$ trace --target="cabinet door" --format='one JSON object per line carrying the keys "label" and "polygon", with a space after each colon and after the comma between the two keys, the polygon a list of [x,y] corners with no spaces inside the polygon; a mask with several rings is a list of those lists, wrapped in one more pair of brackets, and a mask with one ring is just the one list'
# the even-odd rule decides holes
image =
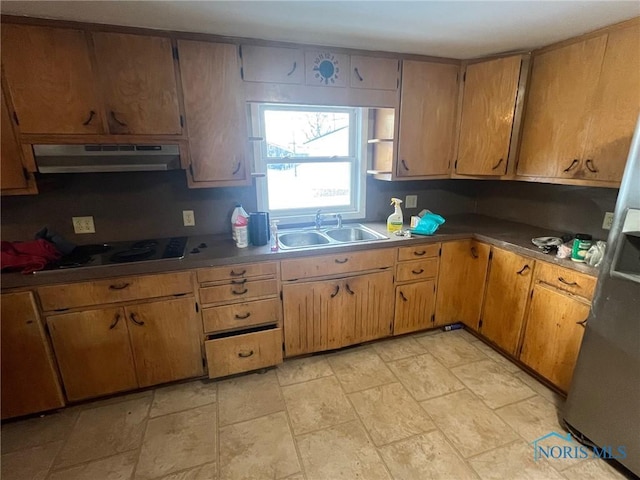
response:
{"label": "cabinet door", "polygon": [[506,173],[520,72],[521,56],[512,56],[475,64],[468,66],[465,74],[458,156],[456,163],[456,173],[471,175],[502,175]]}
{"label": "cabinet door", "polygon": [[2,64],[20,126],[21,133],[46,134],[94,134],[103,132],[95,78],[92,69],[87,41],[85,33],[79,30],[10,24],[2,24]]}
{"label": "cabinet door", "polygon": [[395,335],[422,330],[434,326],[435,298],[436,298],[435,287],[435,280],[429,280],[420,282],[403,285],[396,287],[395,314],[393,333]]}
{"label": "cabinet door", "polygon": [[394,289],[393,274],[391,271],[358,276],[345,279],[343,290],[339,293],[350,301],[350,305],[341,314],[341,333],[342,337],[341,346],[350,345],[388,336],[392,334],[394,303]]}
{"label": "cabinet door", "polygon": [[525,310],[529,294],[535,261],[508,251],[492,247],[490,264],[483,308],[479,331],[486,337],[507,352],[515,356],[517,349],[525,314]]}
{"label": "cabinet door", "polygon": [[1,397],[2,419],[49,410],[64,406],[64,402],[56,371],[43,327],[31,292],[20,292],[22,293],[3,294],[1,301]]}
{"label": "cabinet door", "polygon": [[451,242],[443,243],[439,271],[436,302],[436,321],[439,326],[459,322],[463,322],[467,327],[477,330],[482,304],[490,246],[471,240],[462,240]]}
{"label": "cabinet door", "polygon": [[194,297],[181,298],[136,305],[124,308],[128,324],[139,386],[143,387],[185,378],[195,377],[203,374],[201,343],[202,343],[202,325],[196,313]]}
{"label": "cabinet door", "polygon": [[528,312],[527,320],[520,360],[566,392],[569,388],[585,328],[579,323],[587,319],[590,308],[589,304],[545,286],[539,284],[534,287],[532,299]]}
{"label": "cabinet door", "polygon": [[336,280],[285,285],[283,287],[284,333],[285,356],[292,356],[319,351],[338,348],[342,345],[342,323],[341,318],[346,315],[355,315],[350,295],[346,292],[342,280]]}
{"label": "cabinet door", "polygon": [[365,56],[351,55],[351,69],[350,86],[354,88],[376,89],[389,90],[397,90],[399,85],[399,76],[400,60],[389,58],[380,58]]}
{"label": "cabinet door", "polygon": [[548,177],[571,177],[581,169],[582,156],[587,137],[590,114],[594,99],[607,39],[607,35],[603,35],[534,56],[522,135],[522,140],[517,168],[517,175]]}
{"label": "cabinet door", "polygon": [[4,190],[15,189],[27,189],[28,183],[23,169],[22,158],[22,154],[13,127],[13,125],[3,92],[0,91],[1,109],[1,123],[0,134],[1,138],[0,149],[0,189]]}
{"label": "cabinet door", "polygon": [[607,181],[620,181],[626,162],[632,137],[640,110],[640,25],[631,27],[609,33],[602,69],[596,93],[584,158],[585,162],[582,172],[587,179]]}
{"label": "cabinet door", "polygon": [[178,134],[182,132],[178,103],[176,81],[171,40],[167,38],[102,32],[94,32],[92,36],[99,70],[99,77],[104,95],[106,113],[110,132],[116,134]]}
{"label": "cabinet door", "polygon": [[105,308],[47,317],[47,321],[52,339],[55,354],[61,373],[67,397],[71,401],[75,401],[133,389],[138,387],[124,310],[120,308]]}
{"label": "cabinet door", "polygon": [[458,91],[458,77],[459,67],[455,65],[410,61],[403,61],[400,115],[398,163],[396,167],[396,175],[400,177],[448,175],[453,154],[456,135],[455,127]]}
{"label": "cabinet door", "polygon": [[259,46],[253,45],[241,45],[243,80],[253,82],[275,83],[284,84],[302,84],[304,80],[304,57],[302,49]]}
{"label": "cabinet door", "polygon": [[179,40],[178,45],[180,56],[180,65],[190,150],[192,177],[194,182],[234,181],[238,184],[244,183],[248,178],[246,159],[247,155],[247,121],[245,109],[243,88],[238,61],[237,46],[229,44],[221,44]]}

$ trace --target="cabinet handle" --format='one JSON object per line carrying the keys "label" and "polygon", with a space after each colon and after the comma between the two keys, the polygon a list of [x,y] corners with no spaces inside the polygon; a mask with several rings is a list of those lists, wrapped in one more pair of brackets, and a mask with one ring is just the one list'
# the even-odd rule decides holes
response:
{"label": "cabinet handle", "polygon": [[401,162],[402,167],[407,171],[411,171],[410,170],[407,165],[404,159],[402,159]]}
{"label": "cabinet handle", "polygon": [[334,258],[334,262],[338,264],[344,264],[348,262],[348,257],[343,260],[335,259]]}
{"label": "cabinet handle", "polygon": [[564,172],[568,172],[574,168],[579,162],[579,160],[577,159],[573,159],[572,163],[565,169],[564,168]]}
{"label": "cabinet handle", "polygon": [[113,322],[109,327],[109,329],[114,329],[117,325],[119,322],[121,318],[121,315],[118,313],[117,313]]}
{"label": "cabinet handle", "polygon": [[240,170],[242,165],[242,162],[240,161],[238,161],[237,167],[232,171],[232,175],[236,175]]}
{"label": "cabinet handle", "polygon": [[569,286],[578,286],[579,288],[579,284],[578,283],[574,281],[575,282],[569,282],[562,277],[558,277],[558,280],[562,283]]}
{"label": "cabinet handle", "polygon": [[426,254],[426,251],[422,250],[423,251],[415,251],[413,252],[415,256],[422,256]]}
{"label": "cabinet handle", "polygon": [[136,315],[136,314],[132,312],[129,317],[131,321],[135,324],[139,326],[143,326],[145,323],[146,322],[137,320]]}
{"label": "cabinet handle", "polygon": [[498,162],[497,162],[495,166],[492,167],[492,170],[496,170],[500,165],[503,161],[503,158],[500,158]]}
{"label": "cabinet handle", "polygon": [[96,113],[95,111],[91,110],[89,115],[88,119],[84,122],[83,123],[84,126],[88,126],[91,122]]}
{"label": "cabinet handle", "polygon": [[354,295],[355,293],[356,292],[352,291],[348,283],[347,284],[346,282],[345,287],[347,291],[350,295]]}
{"label": "cabinet handle", "polygon": [[125,283],[110,285],[109,288],[111,290],[122,290],[130,286],[130,283],[126,282]]}
{"label": "cabinet handle", "polygon": [[236,272],[233,270],[231,270],[230,275],[231,276],[242,276],[246,274],[246,269],[240,272]]}
{"label": "cabinet handle", "polygon": [[340,286],[338,285],[336,285],[336,289],[334,293],[330,294],[330,297],[333,298],[337,295],[340,289]]}
{"label": "cabinet handle", "polygon": [[587,159],[586,162],[586,166],[589,171],[593,173],[597,173],[599,170],[595,167],[592,159]]}
{"label": "cabinet handle", "polygon": [[584,328],[586,328],[587,322],[588,322],[588,318],[585,319],[581,321],[577,321],[576,324],[580,325]]}
{"label": "cabinet handle", "polygon": [[117,118],[115,113],[114,111],[110,111],[110,115],[113,120],[114,121],[119,125],[123,127],[127,127],[127,124],[121,121]]}
{"label": "cabinet handle", "polygon": [[250,353],[246,353],[240,352],[238,353],[238,357],[242,358],[246,358],[251,357],[254,353],[254,351],[252,350],[248,352]]}
{"label": "cabinet handle", "polygon": [[423,273],[424,271],[424,269],[420,268],[422,269],[416,270],[412,270],[412,273],[418,275]]}
{"label": "cabinet handle", "polygon": [[287,74],[287,76],[291,76],[295,71],[297,67],[297,62],[295,61],[294,60],[292,68]]}
{"label": "cabinet handle", "polygon": [[402,300],[406,302],[407,301],[409,300],[407,299],[402,291],[399,292],[399,293]]}
{"label": "cabinet handle", "polygon": [[475,247],[471,247],[470,251],[473,258],[475,259],[479,258],[479,256]]}
{"label": "cabinet handle", "polygon": [[526,270],[530,269],[529,265],[527,264],[525,264],[522,268],[522,269],[515,273],[519,274],[517,275],[522,275]]}
{"label": "cabinet handle", "polygon": [[250,314],[252,313],[248,312],[243,315],[241,315],[235,314],[235,319],[242,320],[249,318],[252,315]]}
{"label": "cabinet handle", "polygon": [[357,67],[355,67],[354,70],[355,73],[358,79],[358,80],[362,82],[363,81],[363,77],[360,75]]}
{"label": "cabinet handle", "polygon": [[242,285],[246,283],[247,281],[247,279],[245,278],[241,280],[231,280],[231,284],[236,285]]}
{"label": "cabinet handle", "polygon": [[245,289],[239,292],[235,290],[232,290],[232,293],[235,295],[242,295],[248,292],[248,290],[247,288],[243,288]]}

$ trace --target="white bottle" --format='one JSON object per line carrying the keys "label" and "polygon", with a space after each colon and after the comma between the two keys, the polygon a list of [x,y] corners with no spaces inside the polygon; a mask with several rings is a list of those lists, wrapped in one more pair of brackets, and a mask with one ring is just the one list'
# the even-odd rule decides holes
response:
{"label": "white bottle", "polygon": [[391,203],[395,208],[394,212],[388,217],[387,222],[387,232],[391,233],[402,230],[403,226],[403,214],[400,205],[403,201],[397,198],[392,198]]}
{"label": "white bottle", "polygon": [[278,228],[277,226],[278,220],[271,220],[270,225],[270,249],[272,252],[276,252],[279,250],[278,237]]}
{"label": "white bottle", "polygon": [[248,246],[248,228],[249,216],[240,204],[237,203],[231,217],[232,229],[232,236],[238,248],[244,248]]}

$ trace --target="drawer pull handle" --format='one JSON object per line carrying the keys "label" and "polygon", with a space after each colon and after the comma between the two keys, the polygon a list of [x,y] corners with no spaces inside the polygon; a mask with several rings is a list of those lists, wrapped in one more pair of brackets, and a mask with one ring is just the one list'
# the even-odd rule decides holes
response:
{"label": "drawer pull handle", "polygon": [[114,329],[117,325],[119,322],[121,318],[121,316],[119,313],[115,315],[115,318],[113,322],[109,327],[109,329]]}
{"label": "drawer pull handle", "polygon": [[130,283],[127,282],[125,283],[110,285],[109,288],[111,290],[122,290],[130,286]]}
{"label": "drawer pull handle", "polygon": [[238,353],[238,357],[242,358],[246,358],[251,357],[254,353],[254,351],[252,350],[247,353],[241,352]]}
{"label": "drawer pull handle", "polygon": [[588,322],[588,318],[585,319],[581,321],[577,321],[576,324],[580,325],[584,328],[586,328],[587,322]]}
{"label": "drawer pull handle", "polygon": [[479,257],[479,256],[475,247],[471,247],[470,251],[472,256],[474,259],[478,259]]}
{"label": "drawer pull handle", "polygon": [[523,274],[526,270],[530,269],[530,268],[528,264],[525,264],[522,268],[522,269],[517,272],[515,272],[519,275],[523,275]]}
{"label": "drawer pull handle", "polygon": [[422,256],[426,254],[426,251],[424,250],[420,250],[422,251],[415,251],[413,252],[415,256]]}
{"label": "drawer pull handle", "polygon": [[586,166],[589,171],[593,173],[597,173],[599,171],[595,166],[592,159],[587,159],[586,162]]}
{"label": "drawer pull handle", "polygon": [[424,269],[420,268],[422,269],[416,270],[412,270],[412,273],[418,275],[423,273],[424,271]]}
{"label": "drawer pull handle", "polygon": [[359,81],[362,82],[364,80],[362,76],[360,74],[357,67],[355,67],[354,70],[354,72]]}
{"label": "drawer pull handle", "polygon": [[334,293],[330,294],[330,297],[333,298],[339,293],[340,287],[339,285],[336,285],[336,289]]}
{"label": "drawer pull handle", "polygon": [[137,320],[136,315],[136,314],[132,312],[129,317],[131,321],[135,324],[139,326],[143,326],[145,323],[146,322]]}
{"label": "drawer pull handle", "polygon": [[245,278],[241,280],[231,280],[231,284],[236,285],[243,285],[248,280]]}
{"label": "drawer pull handle", "polygon": [[232,290],[232,293],[235,295],[242,295],[247,293],[249,289],[245,288],[241,291]]}
{"label": "drawer pull handle", "polygon": [[579,162],[579,160],[577,159],[573,159],[572,163],[565,169],[562,171],[567,172],[568,172],[572,170]]}
{"label": "drawer pull handle", "polygon": [[88,118],[85,122],[82,123],[83,126],[89,126],[96,113],[94,110],[91,110]]}
{"label": "drawer pull handle", "polygon": [[335,263],[340,264],[344,264],[348,262],[348,258],[343,259],[345,260],[334,259]]}
{"label": "drawer pull handle", "polygon": [[295,61],[294,60],[292,68],[287,74],[287,76],[291,76],[295,71],[297,67],[297,62]]}
{"label": "drawer pull handle", "polygon": [[407,299],[402,291],[398,292],[400,293],[400,296],[402,300],[406,302],[407,301],[409,300]]}
{"label": "drawer pull handle", "polygon": [[356,292],[352,291],[348,283],[347,284],[346,282],[345,287],[347,291],[350,295],[354,295],[355,293]]}
{"label": "drawer pull handle", "polygon": [[246,274],[246,269],[240,272],[236,272],[233,270],[231,270],[230,275],[231,276],[242,276]]}
{"label": "drawer pull handle", "polygon": [[576,282],[569,282],[562,277],[558,277],[558,280],[562,283],[568,286],[574,286],[579,287],[579,284]]}
{"label": "drawer pull handle", "polygon": [[242,320],[249,318],[252,315],[250,314],[252,313],[248,312],[243,315],[241,315],[235,314],[235,319]]}
{"label": "drawer pull handle", "polygon": [[110,111],[110,115],[114,122],[116,122],[119,126],[123,127],[127,127],[127,124],[119,120],[116,116],[116,115],[114,111]]}
{"label": "drawer pull handle", "polygon": [[237,167],[233,169],[232,174],[234,176],[239,172],[242,166],[242,162],[238,160]]}
{"label": "drawer pull handle", "polygon": [[500,158],[498,162],[492,167],[492,170],[496,170],[500,165],[503,161],[503,158]]}

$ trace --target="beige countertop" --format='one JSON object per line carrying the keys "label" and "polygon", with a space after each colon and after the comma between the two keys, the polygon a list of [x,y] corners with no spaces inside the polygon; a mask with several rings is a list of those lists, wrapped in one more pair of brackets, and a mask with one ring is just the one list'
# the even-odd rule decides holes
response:
{"label": "beige countertop", "polygon": [[[557,258],[553,255],[545,254],[531,243],[532,238],[544,236],[560,236],[560,232],[479,215],[450,216],[434,235],[428,236],[397,237],[392,235],[389,239],[352,244],[317,246],[302,249],[271,252],[269,246],[258,247],[236,248],[233,242],[228,235],[206,235],[189,237],[185,257],[181,259],[169,259],[143,262],[47,271],[26,275],[19,273],[3,273],[0,278],[2,289],[25,288],[58,283],[65,283],[120,276],[167,272],[239,263],[251,263],[268,260],[279,260],[309,256],[426,243],[439,242],[472,237],[490,244],[594,276],[598,276],[598,270],[585,264]],[[386,235],[386,224],[382,222],[364,224],[370,228]],[[207,244],[207,248],[199,248],[199,253],[189,253],[196,247],[203,243]]]}

